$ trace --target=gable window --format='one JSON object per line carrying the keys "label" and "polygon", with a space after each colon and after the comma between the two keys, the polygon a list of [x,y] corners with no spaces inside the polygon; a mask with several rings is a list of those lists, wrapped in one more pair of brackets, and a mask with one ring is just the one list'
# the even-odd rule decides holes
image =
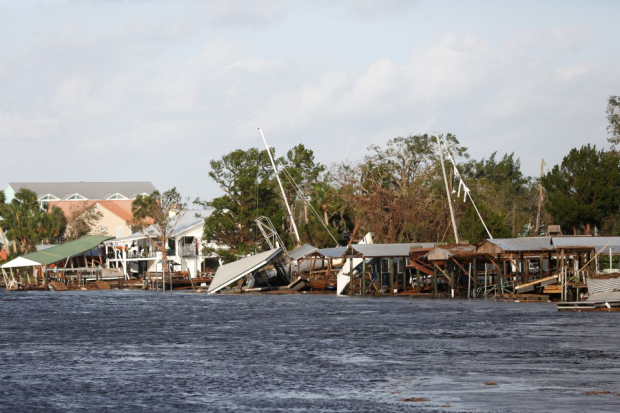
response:
{"label": "gable window", "polygon": [[127,200],[128,198],[123,195],[119,193],[116,193],[108,198],[108,200]]}
{"label": "gable window", "polygon": [[40,208],[43,210],[47,210],[49,205],[49,201],[59,200],[60,199],[50,194],[47,194],[39,199],[40,204]]}
{"label": "gable window", "polygon": [[77,193],[68,198],[68,200],[86,200],[87,198]]}

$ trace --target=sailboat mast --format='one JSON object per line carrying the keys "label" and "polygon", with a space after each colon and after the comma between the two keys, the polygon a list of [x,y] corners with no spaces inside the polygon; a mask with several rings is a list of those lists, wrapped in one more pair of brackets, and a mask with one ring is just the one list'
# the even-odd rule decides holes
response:
{"label": "sailboat mast", "polygon": [[542,179],[544,175],[544,167],[545,163],[543,158],[541,161],[541,169],[539,187],[539,192],[538,209],[537,214],[535,232],[536,230],[535,236],[538,236],[539,234],[541,211],[541,206],[544,198],[543,194]]}
{"label": "sailboat mast", "polygon": [[300,238],[298,232],[295,222],[293,218],[291,210],[287,200],[285,192],[283,186],[279,177],[279,174],[277,169],[268,144],[262,131],[260,127],[258,129],[262,138],[268,154],[270,160],[278,183],[281,190],[283,199],[287,209],[289,218],[295,235],[297,244],[301,244]]}
{"label": "sailboat mast", "polygon": [[456,243],[459,243],[458,231],[456,225],[455,216],[450,194],[443,157],[443,151],[438,133],[436,133],[436,138],[438,146],[440,159],[446,191],[451,217],[454,234]]}

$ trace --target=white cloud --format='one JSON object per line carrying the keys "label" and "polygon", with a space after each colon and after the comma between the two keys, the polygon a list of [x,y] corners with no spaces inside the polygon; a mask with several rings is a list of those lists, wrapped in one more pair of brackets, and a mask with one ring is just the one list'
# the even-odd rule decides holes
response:
{"label": "white cloud", "polygon": [[553,41],[561,48],[568,51],[577,51],[582,49],[593,40],[594,35],[594,31],[592,28],[577,24],[574,24],[570,26],[553,29],[549,31],[552,42]]}
{"label": "white cloud", "polygon": [[83,77],[76,76],[62,80],[56,91],[53,101],[53,106],[63,109],[70,109],[84,104],[84,102],[88,95],[90,90],[90,86],[88,80]]}
{"label": "white cloud", "polygon": [[208,22],[226,26],[243,26],[247,25],[252,26],[270,24],[283,18],[287,12],[283,0],[239,0],[235,1],[225,0],[209,0],[204,6],[202,17]]}
{"label": "white cloud", "polygon": [[348,0],[348,10],[354,14],[365,19],[374,19],[382,17],[386,17],[406,12],[409,9],[417,4],[417,1],[413,0],[384,0],[380,1],[372,0]]}
{"label": "white cloud", "polygon": [[4,113],[0,113],[0,140],[8,142],[11,141],[23,141],[34,140],[45,137],[54,132],[58,126],[58,120],[53,118],[28,118],[18,115]]}
{"label": "white cloud", "polygon": [[584,76],[590,73],[594,69],[595,65],[591,63],[577,63],[579,64],[564,67],[556,68],[553,72],[557,80],[563,83],[567,83],[568,82]]}

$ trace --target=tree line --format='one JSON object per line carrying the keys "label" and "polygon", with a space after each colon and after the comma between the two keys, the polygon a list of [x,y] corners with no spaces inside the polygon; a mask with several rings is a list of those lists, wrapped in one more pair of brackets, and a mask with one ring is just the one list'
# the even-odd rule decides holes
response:
{"label": "tree line", "polygon": [[[375,233],[375,242],[385,243],[418,242],[455,242],[436,138],[425,134],[391,138],[384,147],[371,145],[362,159],[325,166],[317,161],[313,151],[302,144],[297,145],[275,160],[289,205],[302,241],[321,247],[343,245],[367,232]],[[620,235],[620,154],[614,147],[620,143],[620,96],[610,96],[607,111],[610,148],[605,150],[589,144],[571,149],[561,162],[542,177],[529,177],[522,174],[520,161],[513,153],[499,154],[495,152],[479,160],[472,159],[455,135],[447,134],[444,139],[455,165],[445,160],[449,187],[460,239],[476,244],[489,236],[479,217],[483,219],[489,232],[496,238],[544,235],[549,224],[560,225],[565,234]],[[217,252],[227,260],[265,248],[265,244],[254,220],[261,216],[269,217],[288,247],[294,246],[295,240],[291,233],[292,224],[285,207],[266,150],[251,148],[247,150],[237,149],[211,162],[209,176],[222,189],[222,194],[208,201],[197,199],[195,203],[213,211],[205,221],[203,238],[222,246]],[[12,245],[12,255],[33,251],[37,243],[70,240],[87,234],[100,217],[90,208],[73,211],[68,218],[57,207],[43,212],[34,193],[22,188],[8,204],[0,190],[0,243]],[[145,226],[144,218],[154,216],[145,212],[161,201],[158,193],[135,201],[134,212],[141,226],[131,223],[137,229]],[[475,204],[461,193],[461,178]],[[181,196],[173,189],[176,199]]]}
{"label": "tree line", "polygon": [[[300,143],[276,160],[287,199],[302,240],[319,247],[334,246],[334,237],[341,245],[368,232],[374,232],[376,242],[387,243],[416,242],[455,242],[435,136],[423,134],[392,138],[384,147],[371,145],[362,160],[346,161],[327,167],[316,160],[313,151]],[[499,154],[495,152],[480,160],[473,160],[454,134],[444,136],[456,165],[445,161],[449,176],[449,186],[460,239],[476,243],[489,237],[480,217],[494,238],[546,235],[546,227],[552,224],[560,225],[565,234],[620,235],[620,156],[614,145],[606,150],[589,144],[570,150],[563,160],[542,177],[530,177],[523,174],[520,161],[513,153]],[[219,252],[230,260],[235,255],[245,255],[265,246],[254,221],[259,216],[268,216],[275,224],[284,242],[292,248],[291,224],[276,183],[266,150],[235,150],[218,160],[211,160],[209,176],[222,188],[223,194],[210,201],[196,201],[214,212],[205,222],[203,237],[227,248]],[[620,97],[611,96],[608,103],[609,141],[612,145],[620,144]],[[454,166],[476,203],[463,199]]]}

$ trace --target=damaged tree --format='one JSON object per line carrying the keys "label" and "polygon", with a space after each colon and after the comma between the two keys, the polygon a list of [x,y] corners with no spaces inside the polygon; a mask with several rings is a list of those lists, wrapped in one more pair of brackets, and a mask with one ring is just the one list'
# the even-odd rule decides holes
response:
{"label": "damaged tree", "polygon": [[167,251],[168,241],[180,220],[182,219],[185,207],[182,201],[181,195],[177,191],[175,187],[161,194],[158,190],[149,195],[138,195],[132,204],[133,219],[127,223],[135,230],[141,231],[162,254],[162,261],[167,261]]}

